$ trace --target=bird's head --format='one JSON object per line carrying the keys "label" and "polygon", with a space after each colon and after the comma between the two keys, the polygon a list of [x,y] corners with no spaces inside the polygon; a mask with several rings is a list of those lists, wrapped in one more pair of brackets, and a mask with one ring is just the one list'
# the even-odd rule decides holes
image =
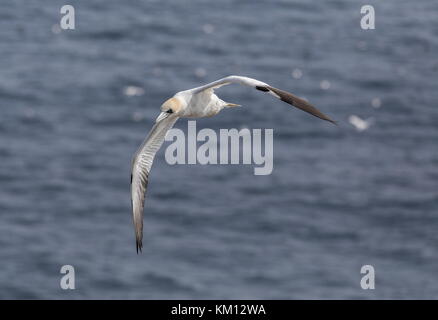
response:
{"label": "bird's head", "polygon": [[157,117],[156,122],[158,122],[166,118],[171,115],[175,115],[177,116],[181,113],[183,106],[181,100],[175,97],[174,97],[165,101],[161,106],[161,112],[159,116]]}

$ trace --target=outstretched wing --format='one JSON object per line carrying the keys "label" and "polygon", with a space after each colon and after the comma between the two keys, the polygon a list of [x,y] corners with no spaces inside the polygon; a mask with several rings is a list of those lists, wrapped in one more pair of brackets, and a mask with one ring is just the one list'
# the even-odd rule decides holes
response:
{"label": "outstretched wing", "polygon": [[175,116],[169,116],[155,124],[142,144],[134,156],[132,161],[131,176],[131,198],[134,224],[136,239],[137,252],[142,249],[143,225],[143,213],[145,196],[147,188],[149,175],[150,170],[156,153],[164,141],[165,136],[169,128],[170,130],[179,117]]}
{"label": "outstretched wing", "polygon": [[218,88],[222,86],[236,83],[239,84],[252,87],[263,92],[266,92],[283,101],[289,104],[313,115],[319,118],[336,124],[337,123],[325,115],[304,99],[298,97],[291,93],[273,87],[265,83],[255,79],[247,77],[239,76],[229,76],[203,86],[192,89],[193,94],[199,93],[205,90]]}

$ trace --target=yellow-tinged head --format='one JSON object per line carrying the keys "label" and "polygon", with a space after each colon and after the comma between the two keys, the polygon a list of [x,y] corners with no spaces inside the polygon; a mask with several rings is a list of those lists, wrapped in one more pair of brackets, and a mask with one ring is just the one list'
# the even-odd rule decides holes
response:
{"label": "yellow-tinged head", "polygon": [[178,116],[182,110],[182,105],[181,101],[177,98],[174,97],[167,100],[162,104],[161,108],[161,112],[159,116],[157,117],[156,122],[157,123],[167,118],[171,115],[175,115]]}
{"label": "yellow-tinged head", "polygon": [[172,114],[176,114],[180,112],[182,108],[182,104],[180,100],[174,97],[167,100],[163,103],[161,107],[161,111],[164,112]]}

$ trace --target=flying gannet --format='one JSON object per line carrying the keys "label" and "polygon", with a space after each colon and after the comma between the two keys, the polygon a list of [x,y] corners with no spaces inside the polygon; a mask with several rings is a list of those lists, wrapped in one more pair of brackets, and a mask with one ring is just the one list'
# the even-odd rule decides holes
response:
{"label": "flying gannet", "polygon": [[222,86],[232,84],[239,84],[255,88],[260,91],[265,92],[289,104],[313,115],[319,118],[337,124],[318,110],[308,102],[288,92],[273,87],[263,82],[251,78],[240,76],[229,76],[199,87],[178,92],[171,98],[165,101],[161,107],[161,112],[157,118],[153,127],[135,154],[132,161],[131,176],[131,199],[136,240],[137,252],[142,250],[144,201],[147,188],[150,170],[156,153],[161,146],[168,130],[172,128],[178,118],[195,118],[210,117],[215,115],[225,108],[240,106],[239,105],[222,101],[213,91]]}

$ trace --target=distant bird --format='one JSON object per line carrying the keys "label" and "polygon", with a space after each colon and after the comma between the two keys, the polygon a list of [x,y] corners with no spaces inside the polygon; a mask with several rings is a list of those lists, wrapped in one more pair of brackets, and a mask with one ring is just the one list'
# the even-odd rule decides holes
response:
{"label": "distant bird", "polygon": [[351,115],[350,117],[349,115],[349,122],[355,127],[357,131],[361,132],[368,129],[374,122],[374,120],[373,118],[369,118],[365,120],[355,115]]}
{"label": "distant bird", "polygon": [[322,119],[337,124],[318,110],[308,102],[288,92],[273,87],[263,82],[251,78],[239,76],[228,76],[203,86],[179,92],[162,104],[161,111],[148,135],[135,154],[132,161],[131,176],[131,198],[136,240],[137,252],[142,250],[144,201],[151,167],[156,153],[163,143],[166,133],[174,125],[178,118],[195,118],[210,117],[216,115],[224,108],[235,107],[240,105],[223,101],[214,93],[214,89],[230,84],[239,84],[248,86],[269,94],[287,103]]}

